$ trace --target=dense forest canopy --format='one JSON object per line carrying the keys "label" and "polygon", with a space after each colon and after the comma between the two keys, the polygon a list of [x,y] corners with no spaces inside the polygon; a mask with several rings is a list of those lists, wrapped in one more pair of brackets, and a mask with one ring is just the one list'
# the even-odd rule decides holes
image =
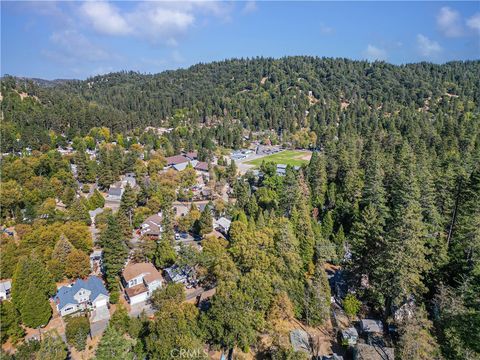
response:
{"label": "dense forest canopy", "polygon": [[[392,122],[411,121],[404,118],[416,118],[419,127],[423,121],[433,122],[432,114],[440,114],[452,107],[468,110],[478,109],[480,94],[478,86],[479,61],[455,62],[439,65],[424,63],[397,66],[386,63],[310,57],[287,57],[279,59],[263,58],[229,60],[193,66],[189,68],[152,75],[146,75],[133,72],[122,72],[96,76],[83,81],[62,81],[41,86],[36,82],[17,82],[15,78],[4,77],[2,81],[2,100],[4,147],[12,147],[17,133],[22,133],[23,140],[31,146],[42,143],[39,138],[45,137],[48,129],[58,133],[67,132],[71,138],[77,133],[86,134],[93,126],[106,126],[114,132],[127,132],[150,125],[177,125],[181,123],[204,125],[235,123],[241,128],[256,130],[273,129],[280,134],[293,133],[304,127],[316,131],[319,143],[324,141],[325,126],[340,123],[340,127],[346,125],[346,119],[355,118],[353,125],[361,132],[365,121],[375,120],[380,127]],[[19,93],[31,95],[21,99]]]}
{"label": "dense forest canopy", "polygon": [[[1,273],[22,285],[34,281],[45,285],[35,297],[46,300],[52,289],[44,278],[30,280],[29,274],[48,268],[54,278],[76,278],[92,245],[88,240],[88,210],[103,206],[100,192],[79,197],[78,183],[94,185],[105,191],[126,172],[135,172],[141,189],[126,189],[117,215],[94,220],[102,226],[101,244],[106,249],[107,283],[118,298],[117,277],[128,253],[125,240],[147,215],[163,211],[166,230],[158,245],[143,249],[140,255],[162,268],[173,263],[187,263],[202,269],[205,282],[217,287],[210,308],[200,312],[188,304],[178,305],[183,290],[171,288],[155,296],[158,309],[155,320],[140,319],[145,328],[134,332],[118,326],[107,331],[96,356],[117,339],[117,351],[131,351],[151,359],[169,358],[156,341],[171,345],[206,343],[217,349],[261,349],[259,337],[267,333],[278,340],[278,321],[295,318],[312,327],[325,324],[331,309],[330,290],[324,269],[326,263],[342,266],[350,294],[342,302],[346,312],[370,314],[398,327],[392,343],[399,359],[478,359],[480,339],[480,126],[480,61],[397,65],[308,57],[290,57],[279,59],[235,59],[152,75],[124,72],[42,86],[8,77],[2,79],[2,151],[18,152],[27,147],[38,150],[27,156],[14,154],[1,158],[1,219],[17,226],[21,242],[3,241]],[[211,163],[209,186],[224,185],[229,188],[232,202],[216,202],[201,212],[193,207],[180,225],[203,236],[211,230],[212,214],[233,220],[226,240],[206,236],[201,254],[175,254],[170,245],[173,240],[172,202],[183,198],[195,182],[193,168],[177,173],[165,170],[165,156],[198,149],[198,156]],[[224,160],[225,148],[241,148],[254,139],[293,147],[314,149],[311,160],[298,169],[288,166],[281,177],[274,163],[262,163],[259,177],[250,172],[238,177],[235,163]],[[14,285],[14,302],[24,324],[41,324],[43,320],[34,317],[20,285]],[[271,358],[292,359],[282,344],[274,342],[265,352]],[[394,320],[396,311],[413,302],[413,315]],[[62,157],[55,148],[65,145],[69,139],[76,154]],[[166,135],[144,130],[147,126],[173,128]],[[120,341],[126,332],[139,340],[135,348],[129,343]],[[56,209],[57,200],[62,200],[66,211]],[[69,169],[72,164],[77,166],[76,180]],[[55,261],[57,254],[65,257],[65,264]],[[18,325],[8,329],[17,337]],[[15,319],[15,308],[5,310]],[[85,155],[96,150],[95,160]],[[16,264],[16,258],[31,257]]]}

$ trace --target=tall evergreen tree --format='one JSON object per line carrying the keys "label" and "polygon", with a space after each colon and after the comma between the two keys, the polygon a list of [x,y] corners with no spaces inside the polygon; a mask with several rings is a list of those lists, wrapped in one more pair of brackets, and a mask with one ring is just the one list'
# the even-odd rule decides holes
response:
{"label": "tall evergreen tree", "polygon": [[130,185],[130,184],[127,183],[123,194],[121,200],[119,211],[123,212],[129,220],[130,227],[131,225],[132,227],[133,213],[136,205],[136,201],[137,201],[135,192]]}
{"label": "tall evergreen tree", "polygon": [[55,290],[55,285],[51,279],[51,277],[44,265],[34,254],[20,259],[14,274],[12,282],[12,299],[15,306],[19,312],[23,323],[29,327],[35,328],[39,326],[47,324],[52,314],[52,310],[49,301],[49,297]]}
{"label": "tall evergreen tree", "polygon": [[202,212],[195,226],[196,233],[197,233],[203,236],[204,235],[210,233],[213,229],[213,219],[211,213],[210,207],[207,205]]}
{"label": "tall evergreen tree", "polygon": [[125,242],[121,227],[119,226],[118,222],[114,216],[109,215],[107,219],[107,225],[105,229],[101,234],[100,239],[100,243],[103,248],[103,264],[105,269],[106,279],[110,289],[115,288],[119,273],[124,265],[128,255],[128,248]]}
{"label": "tall evergreen tree", "polygon": [[41,360],[63,360],[67,359],[68,352],[67,351],[67,347],[62,339],[56,331],[50,331],[44,335],[42,340],[40,344],[40,347],[36,355],[36,359]]}
{"label": "tall evergreen tree", "polygon": [[121,334],[112,326],[108,326],[101,339],[97,349],[95,353],[95,360],[109,360],[113,359],[124,360],[134,360],[133,345],[133,341],[126,338]]}
{"label": "tall evergreen tree", "polygon": [[327,182],[327,178],[325,156],[321,153],[315,151],[312,155],[307,169],[308,173],[308,181],[312,195],[312,205],[322,210],[325,203],[325,197],[327,190],[328,183]]}

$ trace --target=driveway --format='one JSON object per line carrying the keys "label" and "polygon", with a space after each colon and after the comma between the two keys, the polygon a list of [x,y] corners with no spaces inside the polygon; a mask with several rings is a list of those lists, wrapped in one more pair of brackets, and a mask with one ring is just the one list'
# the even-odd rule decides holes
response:
{"label": "driveway", "polygon": [[105,304],[105,306],[102,306],[98,307],[93,311],[92,312],[90,320],[92,323],[96,322],[110,319],[110,313],[108,308]]}
{"label": "driveway", "polygon": [[96,322],[90,323],[90,328],[92,338],[102,334],[108,325],[109,321],[109,319],[105,319],[105,320],[98,321]]}
{"label": "driveway", "polygon": [[146,302],[142,302],[137,304],[132,305],[131,304],[129,313],[130,317],[138,317],[142,312],[144,310],[147,316],[151,316],[153,315],[155,311],[152,307],[150,303],[147,301]]}

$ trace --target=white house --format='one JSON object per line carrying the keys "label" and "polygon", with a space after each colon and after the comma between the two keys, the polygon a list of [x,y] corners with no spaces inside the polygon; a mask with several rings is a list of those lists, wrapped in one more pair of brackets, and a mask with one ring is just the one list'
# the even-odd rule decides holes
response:
{"label": "white house", "polygon": [[0,282],[0,300],[7,300],[10,298],[11,286],[11,282],[10,280],[7,280]]}
{"label": "white house", "polygon": [[228,219],[224,217],[222,217],[214,221],[214,228],[219,231],[223,233],[223,234],[227,234],[231,225],[231,220]]}
{"label": "white house", "polygon": [[65,316],[75,312],[87,309],[93,310],[107,305],[109,300],[109,295],[101,279],[95,276],[91,276],[85,280],[79,278],[71,286],[63,286],[59,288],[54,298],[58,310],[61,316]]}
{"label": "white house", "polygon": [[161,275],[155,267],[150,263],[131,263],[126,266],[122,274],[123,286],[124,286],[127,299],[131,305],[146,301],[156,289],[161,288],[163,279]]}
{"label": "white house", "polygon": [[153,215],[149,217],[141,224],[140,229],[140,234],[143,236],[147,236],[156,238],[157,237],[161,234],[162,230],[161,221],[162,223],[162,217],[161,213],[158,213]]}

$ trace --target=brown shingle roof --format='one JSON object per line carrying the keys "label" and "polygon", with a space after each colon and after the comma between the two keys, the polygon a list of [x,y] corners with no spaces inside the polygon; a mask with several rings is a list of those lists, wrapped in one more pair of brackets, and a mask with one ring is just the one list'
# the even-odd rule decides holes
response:
{"label": "brown shingle roof", "polygon": [[157,280],[161,281],[162,277],[156,268],[150,263],[131,263],[126,266],[123,272],[123,277],[127,282],[143,274],[144,274],[144,280],[148,283]]}
{"label": "brown shingle roof", "polygon": [[186,162],[190,161],[189,160],[188,158],[182,155],[177,155],[169,157],[166,158],[167,164],[168,166],[173,165],[180,164]]}
{"label": "brown shingle roof", "polygon": [[125,291],[128,297],[131,298],[137,295],[145,292],[148,291],[148,290],[143,283],[141,283],[139,284],[129,288],[126,288]]}
{"label": "brown shingle roof", "polygon": [[197,156],[197,152],[189,152],[185,154],[186,157],[192,160],[193,160],[197,159],[198,155]]}
{"label": "brown shingle roof", "polygon": [[201,161],[197,163],[195,167],[195,170],[204,171],[208,171],[208,163],[204,162],[201,162]]}

